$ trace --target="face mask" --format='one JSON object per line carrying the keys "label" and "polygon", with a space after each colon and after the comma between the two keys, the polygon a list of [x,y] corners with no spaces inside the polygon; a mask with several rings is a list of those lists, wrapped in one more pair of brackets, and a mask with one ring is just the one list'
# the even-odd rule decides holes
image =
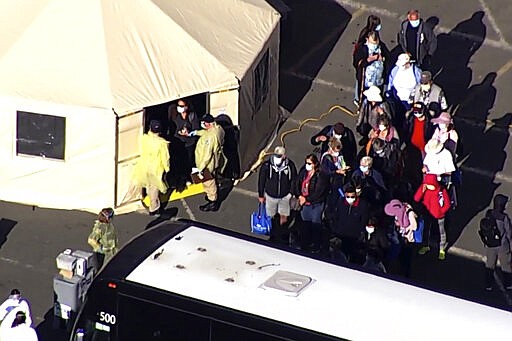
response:
{"label": "face mask", "polygon": [[376,227],[366,226],[366,231],[370,234],[374,232],[375,228]]}
{"label": "face mask", "polygon": [[305,167],[306,170],[309,171],[313,170],[313,165],[311,164],[306,164]]}
{"label": "face mask", "polygon": [[362,189],[360,188],[356,188],[356,190],[355,190],[357,195],[359,195],[362,191]]}
{"label": "face mask", "polygon": [[384,154],[384,150],[377,150],[376,153],[378,155],[383,155]]}
{"label": "face mask", "polygon": [[441,130],[445,130],[447,129],[447,125],[442,123],[439,123],[438,125]]}
{"label": "face mask", "polygon": [[410,25],[414,28],[418,27],[420,23],[420,20],[418,19],[416,20],[411,20],[409,21]]}
{"label": "face mask", "polygon": [[362,172],[365,173],[369,170],[369,167],[367,166],[361,166],[359,167]]}
{"label": "face mask", "polygon": [[386,129],[386,126],[381,124],[380,126],[379,124],[379,130],[382,131]]}
{"label": "face mask", "polygon": [[339,152],[332,152],[332,156],[337,157],[339,156]]}
{"label": "face mask", "polygon": [[424,92],[428,92],[430,89],[430,85],[428,84],[423,84],[420,86],[422,91]]}
{"label": "face mask", "polygon": [[280,165],[282,163],[283,159],[282,157],[274,156],[273,159],[274,164],[276,165]]}
{"label": "face mask", "polygon": [[375,31],[380,31],[382,29],[382,25],[380,24],[375,27]]}
{"label": "face mask", "polygon": [[178,113],[182,113],[185,112],[185,107],[179,106],[177,108]]}
{"label": "face mask", "polygon": [[419,112],[414,112],[414,116],[417,117],[422,117],[423,115],[423,113]]}
{"label": "face mask", "polygon": [[368,48],[370,51],[374,51],[377,50],[378,46],[378,44],[371,43],[367,43]]}
{"label": "face mask", "polygon": [[201,128],[206,129],[207,129],[206,123],[205,122],[201,122]]}
{"label": "face mask", "polygon": [[346,198],[347,203],[351,205],[355,202],[356,198]]}
{"label": "face mask", "polygon": [[334,134],[334,137],[339,140],[341,139],[342,135],[340,135]]}

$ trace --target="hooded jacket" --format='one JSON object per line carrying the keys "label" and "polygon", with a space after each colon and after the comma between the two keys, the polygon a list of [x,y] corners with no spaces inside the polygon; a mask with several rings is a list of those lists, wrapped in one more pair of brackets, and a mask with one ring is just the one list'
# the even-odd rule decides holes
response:
{"label": "hooded jacket", "polygon": [[282,198],[291,193],[293,182],[297,175],[296,165],[289,159],[285,158],[279,166],[274,164],[272,158],[264,162],[260,169],[258,184],[258,193],[259,197],[263,197],[265,193],[273,198]]}
{"label": "hooded jacket", "polygon": [[200,136],[195,149],[195,159],[197,168],[202,171],[208,169],[213,174],[217,171],[222,171],[226,163],[225,154],[224,156],[223,149],[224,139],[225,133],[223,128],[213,121],[212,127],[206,130],[201,130],[197,132],[197,136]]}
{"label": "hooded jacket", "polygon": [[[437,180],[437,176],[433,174],[426,174],[422,183],[416,192],[413,199],[417,202],[422,202],[425,207],[430,214],[437,219],[443,219],[450,208],[450,199],[447,190],[444,188],[442,188]],[[429,185],[434,186],[434,190],[427,189],[424,185]]]}

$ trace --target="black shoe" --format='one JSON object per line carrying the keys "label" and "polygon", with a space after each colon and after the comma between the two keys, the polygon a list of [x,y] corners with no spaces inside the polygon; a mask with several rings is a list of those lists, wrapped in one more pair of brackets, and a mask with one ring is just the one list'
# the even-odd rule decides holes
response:
{"label": "black shoe", "polygon": [[199,209],[204,212],[213,211],[213,212],[218,211],[219,207],[219,204],[215,201],[211,201],[203,205],[199,206]]}

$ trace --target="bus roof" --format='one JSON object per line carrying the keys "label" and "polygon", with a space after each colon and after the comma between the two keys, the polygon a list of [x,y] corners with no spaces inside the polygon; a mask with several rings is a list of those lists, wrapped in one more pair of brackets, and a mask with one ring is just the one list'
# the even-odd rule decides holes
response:
{"label": "bus roof", "polygon": [[490,339],[512,333],[512,314],[508,312],[438,293],[359,271],[316,260],[261,244],[241,239],[192,225],[171,238],[138,265],[125,279],[129,281],[226,307],[342,338],[353,340],[425,340]]}

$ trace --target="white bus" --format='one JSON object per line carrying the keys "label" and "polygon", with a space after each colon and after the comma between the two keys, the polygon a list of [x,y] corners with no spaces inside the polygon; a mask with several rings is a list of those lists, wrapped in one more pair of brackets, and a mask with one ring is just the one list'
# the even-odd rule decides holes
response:
{"label": "white bus", "polygon": [[354,340],[358,341],[405,340],[494,340],[512,337],[512,313],[441,294],[353,269],[309,258],[293,251],[272,246],[259,239],[191,221],[176,221],[157,226],[139,235],[122,248],[95,278],[74,324],[71,340],[101,341],[158,340],[258,340]]}

